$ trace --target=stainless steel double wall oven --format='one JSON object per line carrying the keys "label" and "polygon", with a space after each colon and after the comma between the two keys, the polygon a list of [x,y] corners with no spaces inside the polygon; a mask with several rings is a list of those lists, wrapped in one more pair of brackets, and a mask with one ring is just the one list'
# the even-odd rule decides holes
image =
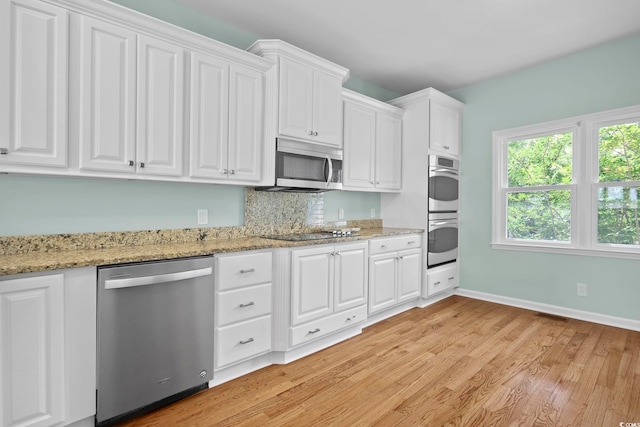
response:
{"label": "stainless steel double wall oven", "polygon": [[456,261],[458,254],[458,244],[459,166],[458,160],[438,155],[429,155],[428,194],[428,227],[427,264],[428,268]]}

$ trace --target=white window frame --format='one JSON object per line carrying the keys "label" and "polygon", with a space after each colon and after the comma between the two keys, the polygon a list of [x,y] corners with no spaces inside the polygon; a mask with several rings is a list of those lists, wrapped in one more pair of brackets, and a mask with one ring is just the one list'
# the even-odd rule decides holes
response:
{"label": "white window frame", "polygon": [[[597,230],[598,188],[610,186],[640,186],[640,181],[627,181],[620,183],[599,183],[599,162],[598,131],[600,127],[629,122],[640,121],[640,105],[515,128],[493,131],[492,146],[493,175],[492,190],[492,247],[496,249],[521,250],[530,251],[640,259],[640,246],[616,244],[597,243]],[[509,142],[563,133],[573,132],[574,138],[572,144],[572,184],[533,186],[522,187],[522,191],[571,190],[571,242],[543,241],[507,238],[507,194],[514,189],[508,187],[507,166],[507,151]]]}

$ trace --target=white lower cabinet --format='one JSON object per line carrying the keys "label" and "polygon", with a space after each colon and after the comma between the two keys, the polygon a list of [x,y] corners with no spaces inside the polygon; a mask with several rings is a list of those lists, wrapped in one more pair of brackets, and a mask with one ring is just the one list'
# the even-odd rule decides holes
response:
{"label": "white lower cabinet", "polygon": [[420,297],[422,261],[421,237],[416,235],[405,236],[370,240],[369,275],[369,289],[368,310],[369,314],[381,311],[407,301]]}
{"label": "white lower cabinet", "polygon": [[65,425],[95,415],[96,305],[96,277],[95,268],[89,267],[46,274],[28,274],[0,277],[0,370],[2,381],[0,392],[0,424],[4,426],[42,426]]}
{"label": "white lower cabinet", "polygon": [[290,289],[291,317],[290,321],[285,323],[289,325],[287,347],[293,347],[340,330],[358,322],[366,320],[367,280],[368,274],[367,267],[368,245],[365,241],[364,242],[324,245],[291,251],[291,285]]}
{"label": "white lower cabinet", "polygon": [[272,257],[270,252],[249,252],[220,255],[216,257],[215,335],[214,340],[215,368],[217,370],[235,364],[265,353],[271,351],[271,323]]}
{"label": "white lower cabinet", "polygon": [[438,293],[454,288],[458,286],[458,273],[457,262],[444,265],[427,270],[427,283],[426,296],[423,291],[423,297],[429,297]]}

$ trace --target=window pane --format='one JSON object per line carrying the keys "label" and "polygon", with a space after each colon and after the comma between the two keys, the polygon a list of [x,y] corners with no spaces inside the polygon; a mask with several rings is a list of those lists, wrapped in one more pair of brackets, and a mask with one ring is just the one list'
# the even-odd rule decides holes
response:
{"label": "window pane", "polygon": [[638,209],[638,195],[640,187],[607,187],[598,189],[598,243],[610,243],[636,245],[640,244],[640,221]]}
{"label": "window pane", "polygon": [[552,191],[518,192],[507,193],[507,238],[513,239],[544,240],[570,242],[571,216],[571,190],[554,190]]}
{"label": "window pane", "polygon": [[508,142],[508,187],[514,187],[542,185],[567,184],[572,183],[572,148],[573,132],[553,135],[529,139]]}
{"label": "window pane", "polygon": [[629,123],[627,124],[621,124],[599,128],[599,182],[632,181],[640,180],[640,123]]}

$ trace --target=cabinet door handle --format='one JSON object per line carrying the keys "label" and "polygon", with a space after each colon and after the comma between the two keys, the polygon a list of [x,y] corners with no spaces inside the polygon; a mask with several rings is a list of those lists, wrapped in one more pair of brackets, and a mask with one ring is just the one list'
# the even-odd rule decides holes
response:
{"label": "cabinet door handle", "polygon": [[434,283],[434,286],[440,285],[441,283],[442,282],[438,281]]}
{"label": "cabinet door handle", "polygon": [[318,136],[318,132],[316,130],[313,134],[314,136]]}
{"label": "cabinet door handle", "polygon": [[445,145],[442,147],[447,150],[451,149],[450,148],[449,146]]}
{"label": "cabinet door handle", "polygon": [[240,270],[240,274],[243,274],[255,272],[255,268],[250,268],[248,269],[242,269]]}
{"label": "cabinet door handle", "polygon": [[229,174],[234,175],[235,174],[235,170],[231,169],[229,172]]}
{"label": "cabinet door handle", "polygon": [[221,172],[222,175],[226,175],[228,174],[228,170],[227,169],[223,169]]}
{"label": "cabinet door handle", "polygon": [[456,277],[452,276],[448,278],[448,280],[452,280]]}
{"label": "cabinet door handle", "polygon": [[239,344],[243,345],[246,344],[253,342],[255,340],[252,338],[247,338],[249,339],[239,341]]}
{"label": "cabinet door handle", "polygon": [[141,168],[145,168],[145,164],[144,162],[140,162],[139,167]]}
{"label": "cabinet door handle", "polygon": [[308,131],[308,135],[311,136],[313,136],[313,131]]}
{"label": "cabinet door handle", "polygon": [[9,152],[8,148],[1,147],[0,150],[0,155],[8,155],[9,153]]}
{"label": "cabinet door handle", "polygon": [[135,166],[135,162],[133,160],[129,160],[128,165],[129,166]]}
{"label": "cabinet door handle", "polygon": [[238,305],[240,306],[238,307],[243,308],[255,305],[256,304],[252,301],[249,302],[245,304],[246,303],[242,303]]}
{"label": "cabinet door handle", "polygon": [[314,334],[320,332],[320,328],[315,328],[317,329],[307,332],[310,334]]}

